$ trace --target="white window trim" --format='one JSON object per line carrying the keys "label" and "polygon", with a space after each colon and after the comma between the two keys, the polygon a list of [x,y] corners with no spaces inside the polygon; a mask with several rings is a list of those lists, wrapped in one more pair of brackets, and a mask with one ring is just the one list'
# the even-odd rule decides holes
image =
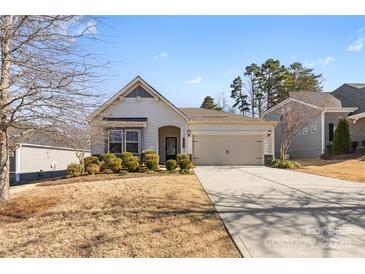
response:
{"label": "white window trim", "polygon": [[138,134],[138,140],[137,142],[135,141],[128,141],[128,143],[134,143],[138,143],[138,153],[136,154],[140,155],[141,153],[141,135],[140,130],[136,129],[128,129],[124,130],[124,151],[128,151],[126,149],[127,140],[126,136],[127,132],[137,132]]}
{"label": "white window trim", "polygon": [[318,133],[318,129],[317,125],[312,125],[311,128],[311,134],[317,134]]}
{"label": "white window trim", "polygon": [[121,143],[121,153],[114,153],[117,154],[121,154],[125,151],[124,148],[124,135],[123,130],[119,129],[109,129],[108,132],[108,153],[110,153],[110,132],[115,131],[120,131],[121,133],[122,138]]}
{"label": "white window trim", "polygon": [[308,127],[304,127],[302,130],[302,135],[305,136],[309,135],[309,131]]}

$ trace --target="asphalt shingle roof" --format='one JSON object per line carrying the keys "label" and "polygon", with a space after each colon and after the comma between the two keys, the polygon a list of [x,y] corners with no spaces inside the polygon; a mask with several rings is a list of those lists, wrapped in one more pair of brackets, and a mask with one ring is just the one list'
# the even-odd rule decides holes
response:
{"label": "asphalt shingle roof", "polygon": [[337,98],[342,102],[342,106],[345,107],[358,107],[358,111],[357,109],[353,114],[357,114],[360,113],[365,112],[365,84],[345,84],[330,93]]}

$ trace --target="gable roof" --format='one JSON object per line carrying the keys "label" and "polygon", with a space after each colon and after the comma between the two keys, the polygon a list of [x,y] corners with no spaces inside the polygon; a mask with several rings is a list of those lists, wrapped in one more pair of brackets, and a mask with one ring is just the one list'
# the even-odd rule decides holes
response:
{"label": "gable roof", "polygon": [[200,108],[180,108],[180,110],[186,114],[190,118],[190,122],[205,123],[228,123],[226,124],[233,123],[267,123],[276,124],[276,121],[266,120],[261,118],[251,117],[220,111],[210,109]]}
{"label": "gable roof", "polygon": [[156,97],[158,98],[165,103],[176,112],[186,120],[188,120],[188,118],[185,113],[184,113],[168,100],[150,85],[142,78],[142,77],[138,76],[131,81],[126,85],[118,92],[109,99],[101,106],[92,113],[89,118],[94,119],[95,117],[106,109],[121,97],[125,97],[139,86],[140,86],[147,92],[153,96],[151,97]]}
{"label": "gable roof", "polygon": [[343,107],[359,107],[357,108],[359,109],[352,114],[357,114],[365,112],[365,84],[344,84],[332,92],[330,93],[341,101]]}
{"label": "gable roof", "polygon": [[317,92],[303,91],[301,92],[291,92],[289,93],[289,97],[318,107],[320,108],[329,107],[342,107],[341,102],[340,100],[339,100],[328,92]]}

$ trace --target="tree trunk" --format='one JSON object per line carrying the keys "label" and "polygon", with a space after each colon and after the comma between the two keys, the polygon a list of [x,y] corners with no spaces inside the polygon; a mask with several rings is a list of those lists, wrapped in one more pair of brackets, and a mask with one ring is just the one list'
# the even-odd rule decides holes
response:
{"label": "tree trunk", "polygon": [[9,192],[9,149],[7,139],[7,132],[5,131],[6,132],[1,131],[0,134],[0,202],[8,201],[10,197]]}
{"label": "tree trunk", "polygon": [[12,16],[5,16],[3,27],[3,33],[1,41],[1,67],[0,90],[0,202],[8,200],[10,198],[9,191],[9,156],[8,133],[8,107],[7,105],[9,97],[9,85],[10,63],[10,32],[11,26]]}

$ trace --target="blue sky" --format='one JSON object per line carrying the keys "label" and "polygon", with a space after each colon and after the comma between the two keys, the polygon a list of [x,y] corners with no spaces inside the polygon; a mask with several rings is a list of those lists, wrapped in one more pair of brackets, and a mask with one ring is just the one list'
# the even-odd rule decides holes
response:
{"label": "blue sky", "polygon": [[261,63],[268,58],[276,58],[286,65],[295,61],[299,61],[323,74],[325,91],[331,91],[345,82],[365,82],[365,17],[358,16],[108,16],[99,18],[101,23],[96,30],[101,41],[88,43],[89,50],[96,52],[112,62],[107,72],[110,76],[107,82],[100,87],[100,91],[110,97],[138,74],[142,77],[177,106],[186,107],[198,107],[206,95],[216,96],[224,91],[229,96],[230,84],[236,75],[242,75],[244,67],[252,63]]}

